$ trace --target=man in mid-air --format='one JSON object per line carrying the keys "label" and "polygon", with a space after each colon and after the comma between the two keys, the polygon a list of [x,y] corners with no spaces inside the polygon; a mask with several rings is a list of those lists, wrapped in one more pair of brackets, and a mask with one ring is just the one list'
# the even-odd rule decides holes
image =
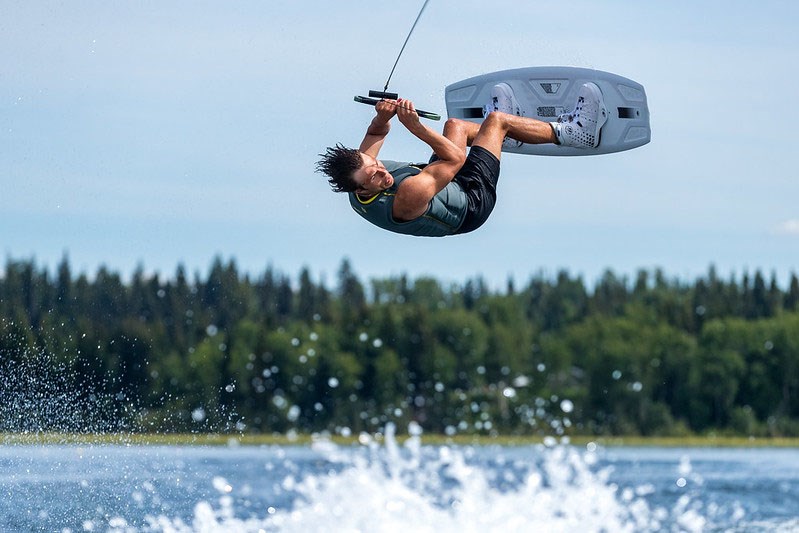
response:
{"label": "man in mid-air", "polygon": [[[594,149],[599,143],[599,133],[607,115],[599,88],[594,83],[586,83],[580,89],[575,109],[550,123],[520,116],[519,107],[509,85],[502,83],[492,87],[490,103],[484,108],[485,120],[480,124],[451,118],[446,121],[442,135],[421,123],[410,100],[382,100],[376,104],[376,112],[358,149],[350,149],[339,144],[326,150],[317,165],[317,171],[326,175],[334,192],[348,192],[352,208],[366,220],[384,229],[398,233],[419,236],[444,236],[468,233],[477,229],[487,220],[495,205],[502,147],[510,145],[555,143],[559,145]],[[434,150],[429,164],[418,164],[377,160],[378,154],[390,129],[390,121],[396,115],[404,127]]]}

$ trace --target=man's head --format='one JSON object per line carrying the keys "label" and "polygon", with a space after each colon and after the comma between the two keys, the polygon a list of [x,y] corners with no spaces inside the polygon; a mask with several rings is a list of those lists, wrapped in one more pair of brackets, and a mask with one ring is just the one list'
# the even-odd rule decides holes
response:
{"label": "man's head", "polygon": [[344,147],[340,143],[333,147],[329,147],[324,154],[320,154],[321,159],[316,166],[316,170],[328,176],[328,181],[335,192],[355,192],[359,194],[376,194],[390,187],[394,184],[394,179],[381,162],[374,158],[357,150]]}

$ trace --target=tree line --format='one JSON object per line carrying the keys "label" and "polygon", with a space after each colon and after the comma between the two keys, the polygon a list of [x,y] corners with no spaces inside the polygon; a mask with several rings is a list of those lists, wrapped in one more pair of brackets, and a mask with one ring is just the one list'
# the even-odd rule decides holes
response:
{"label": "tree line", "polygon": [[632,279],[608,271],[590,287],[579,277],[562,270],[553,276],[534,274],[522,287],[510,279],[503,290],[490,289],[480,277],[447,285],[433,278],[399,276],[361,281],[347,259],[342,261],[333,287],[315,279],[306,267],[294,279],[270,267],[257,276],[239,270],[234,260],[215,259],[207,274],[189,276],[182,266],[169,279],[137,269],[128,280],[102,266],[92,277],[73,273],[66,257],[52,273],[31,260],[7,260],[0,282],[0,431],[232,431],[245,432],[328,431],[346,434],[380,429],[387,421],[419,423],[425,430],[438,433],[639,435],[680,435],[711,432],[761,436],[799,436],[799,279],[793,274],[786,288],[757,272],[722,279],[713,267],[692,282],[667,278],[661,270],[639,271]]}

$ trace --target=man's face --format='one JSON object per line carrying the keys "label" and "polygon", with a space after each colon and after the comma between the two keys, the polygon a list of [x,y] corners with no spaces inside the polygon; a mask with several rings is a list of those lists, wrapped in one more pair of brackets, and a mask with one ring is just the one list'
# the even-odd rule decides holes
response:
{"label": "man's face", "polygon": [[366,154],[360,153],[361,157],[363,161],[363,165],[353,173],[353,178],[357,185],[356,193],[363,195],[369,194],[374,195],[392,186],[394,182],[393,176],[387,171],[382,163],[376,159]]}

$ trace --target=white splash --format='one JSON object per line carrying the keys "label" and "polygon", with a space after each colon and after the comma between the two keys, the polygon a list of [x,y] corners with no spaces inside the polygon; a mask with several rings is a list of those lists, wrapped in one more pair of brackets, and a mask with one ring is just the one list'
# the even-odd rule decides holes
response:
{"label": "white splash", "polygon": [[315,451],[331,462],[343,467],[299,479],[287,478],[282,485],[298,495],[291,509],[264,508],[261,518],[237,519],[227,480],[214,478],[214,487],[222,494],[216,505],[206,501],[197,502],[191,523],[162,516],[147,518],[148,531],[181,532],[309,532],[320,531],[443,532],[532,531],[609,531],[628,532],[669,530],[676,526],[680,531],[700,531],[708,524],[690,508],[687,496],[673,510],[651,509],[643,497],[651,492],[651,487],[622,491],[608,480],[610,470],[591,470],[596,463],[595,447],[585,450],[563,445],[529,447],[530,457],[507,459],[499,451],[487,461],[495,466],[487,466],[485,454],[478,465],[473,459],[487,450],[444,446],[423,447],[416,427],[403,446],[395,440],[393,426],[387,426],[382,447],[372,439],[361,439],[364,445],[356,448],[342,447],[326,442],[315,444]]}

